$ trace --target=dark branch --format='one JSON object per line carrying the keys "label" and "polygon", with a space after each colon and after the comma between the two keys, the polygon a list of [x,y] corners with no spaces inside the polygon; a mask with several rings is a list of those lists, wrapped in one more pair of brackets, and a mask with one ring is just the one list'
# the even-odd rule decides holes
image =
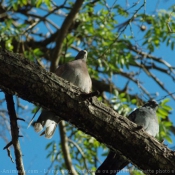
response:
{"label": "dark branch", "polygon": [[25,171],[24,169],[22,157],[22,153],[20,147],[19,140],[18,142],[19,133],[19,129],[18,127],[16,114],[14,106],[13,96],[8,94],[7,92],[5,95],[5,96],[7,104],[8,111],[9,113],[11,129],[12,141],[12,145],[13,143],[15,153],[17,170],[18,170],[18,174],[23,175],[25,175]]}

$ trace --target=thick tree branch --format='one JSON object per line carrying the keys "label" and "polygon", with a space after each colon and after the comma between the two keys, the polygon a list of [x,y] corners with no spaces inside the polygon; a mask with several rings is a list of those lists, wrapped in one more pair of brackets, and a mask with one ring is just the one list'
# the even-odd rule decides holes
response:
{"label": "thick tree branch", "polygon": [[59,33],[56,39],[56,44],[54,52],[52,56],[52,61],[50,70],[53,72],[54,72],[58,65],[60,56],[62,49],[63,42],[66,37],[67,34],[70,27],[81,7],[84,1],[85,0],[76,0],[75,4],[74,4],[72,9],[68,15],[65,19],[62,25]]}
{"label": "thick tree branch", "polygon": [[6,93],[5,96],[7,102],[7,106],[10,118],[11,130],[12,139],[12,143],[14,147],[15,154],[16,160],[16,164],[18,172],[19,175],[25,175],[25,171],[24,169],[22,157],[22,153],[20,147],[19,140],[18,142],[19,133],[19,129],[18,127],[16,114],[14,106],[13,96],[9,94]]}
{"label": "thick tree branch", "polygon": [[156,141],[156,139],[148,135],[142,130],[138,130],[137,125],[133,123],[126,118],[122,117],[113,110],[97,100],[95,97],[86,100],[81,96],[82,92],[76,87],[70,83],[56,76],[55,74],[47,72],[39,66],[20,57],[19,55],[5,52],[0,52],[0,88],[8,93],[15,94],[24,99],[51,110],[61,117],[65,120],[71,123],[84,132],[96,138],[100,142],[105,144],[110,148],[117,152],[118,151],[126,157],[134,164],[142,170],[153,170],[145,173],[150,174],[168,174],[166,173],[158,172],[158,170],[173,172],[175,171],[175,153],[169,149],[164,145]]}

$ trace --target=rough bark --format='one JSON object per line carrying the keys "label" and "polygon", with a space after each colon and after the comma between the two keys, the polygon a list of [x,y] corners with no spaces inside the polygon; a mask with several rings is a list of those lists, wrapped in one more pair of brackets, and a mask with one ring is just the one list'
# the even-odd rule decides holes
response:
{"label": "rough bark", "polygon": [[175,153],[159,142],[154,138],[145,133],[143,130],[139,130],[135,124],[131,122],[126,118],[121,116],[113,110],[97,100],[96,97],[88,98],[88,95],[84,95],[79,89],[79,88],[49,72],[16,54],[0,51],[0,88],[5,91],[11,94],[15,94],[24,99],[53,111],[66,121],[67,121],[76,126],[77,128],[94,137],[100,142],[105,144],[114,151],[118,151],[129,159],[134,164],[141,169],[147,174],[173,174],[175,171]]}

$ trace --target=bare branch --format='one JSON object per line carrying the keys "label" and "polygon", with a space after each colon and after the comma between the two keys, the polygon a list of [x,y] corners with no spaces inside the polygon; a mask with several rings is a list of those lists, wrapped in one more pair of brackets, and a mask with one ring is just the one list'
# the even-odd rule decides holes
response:
{"label": "bare branch", "polygon": [[153,78],[156,83],[166,92],[174,99],[175,99],[175,96],[165,88],[164,84],[159,80],[156,76],[146,69],[144,65],[141,65],[145,73],[152,78]]}
{"label": "bare branch", "polygon": [[10,152],[10,148],[8,146],[7,151],[7,153],[10,158],[12,162],[13,164],[14,162],[14,161],[12,157]]}
{"label": "bare branch", "polygon": [[18,174],[23,175],[25,175],[25,171],[24,169],[22,157],[22,153],[20,147],[19,140],[18,142],[19,133],[19,129],[18,127],[16,114],[14,106],[13,96],[6,93],[5,96],[7,104],[8,111],[9,113],[11,128],[12,141],[14,148],[16,160],[16,166],[18,167],[16,167],[18,171]]}
{"label": "bare branch", "polygon": [[164,64],[169,70],[173,72],[173,74],[175,74],[175,70],[174,72],[175,67],[172,67],[169,63],[162,59],[154,56],[150,54],[149,54],[137,49],[137,47],[133,46],[130,44],[128,44],[128,48],[138,54],[144,57],[145,59],[146,57],[151,59],[157,62]]}
{"label": "bare branch", "polygon": [[3,149],[3,150],[6,149],[7,149],[13,144],[11,140]]}
{"label": "bare branch", "polygon": [[[35,14],[28,14],[30,16],[35,18],[38,18],[40,20],[36,21],[36,23],[33,26],[31,26],[31,28],[28,29],[31,29],[36,26],[37,24],[39,24],[41,21],[45,21],[52,25],[52,26],[55,27],[56,29],[59,29],[59,27],[54,23],[50,20],[42,16],[40,16]],[[30,26],[29,27],[30,27]]]}

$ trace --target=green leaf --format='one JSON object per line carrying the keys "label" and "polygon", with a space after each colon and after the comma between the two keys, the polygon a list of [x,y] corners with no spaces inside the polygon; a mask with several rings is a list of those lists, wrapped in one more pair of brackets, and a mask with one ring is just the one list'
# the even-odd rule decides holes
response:
{"label": "green leaf", "polygon": [[37,0],[36,5],[37,9],[38,8],[41,6],[42,2],[42,0]]}
{"label": "green leaf", "polygon": [[170,136],[166,135],[163,137],[170,143],[172,143],[172,140]]}
{"label": "green leaf", "polygon": [[35,56],[39,56],[39,57],[43,55],[42,51],[38,48],[37,48],[33,50],[33,52]]}
{"label": "green leaf", "polygon": [[55,142],[56,141],[51,141],[53,142],[48,143],[45,148],[46,150],[52,146]]}
{"label": "green leaf", "polygon": [[137,100],[136,99],[132,99],[131,102],[132,104],[136,104],[137,102]]}
{"label": "green leaf", "polygon": [[173,41],[171,44],[171,49],[174,50],[174,45],[175,43]]}
{"label": "green leaf", "polygon": [[161,109],[160,108],[156,111],[162,115],[160,116],[166,116],[164,117],[168,116],[169,113],[165,110],[163,109]]}

